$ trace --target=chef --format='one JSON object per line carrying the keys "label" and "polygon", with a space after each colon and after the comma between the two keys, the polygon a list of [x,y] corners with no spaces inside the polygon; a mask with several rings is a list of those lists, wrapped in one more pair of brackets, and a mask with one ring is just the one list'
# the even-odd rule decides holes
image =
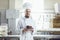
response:
{"label": "chef", "polygon": [[[29,3],[27,3],[23,4],[27,7],[25,9],[24,17],[21,18],[18,22],[18,26],[17,26],[21,36],[20,39],[21,40],[33,40],[33,33],[35,29],[34,30],[35,27],[34,22],[30,14],[31,14],[31,9],[29,5]],[[26,5],[27,5],[28,6],[26,6]]]}

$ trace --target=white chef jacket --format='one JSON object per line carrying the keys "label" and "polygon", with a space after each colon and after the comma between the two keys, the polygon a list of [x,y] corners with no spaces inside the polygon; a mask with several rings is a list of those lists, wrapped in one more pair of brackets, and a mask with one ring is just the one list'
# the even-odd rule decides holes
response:
{"label": "white chef jacket", "polygon": [[33,19],[30,17],[31,18],[26,18],[25,17],[21,18],[18,22],[18,27],[17,25],[18,29],[18,30],[20,34],[21,35],[20,40],[33,40],[33,33],[30,31],[28,31],[24,33],[22,31],[25,27],[26,29],[27,24],[28,25],[32,26],[35,31],[35,27]]}

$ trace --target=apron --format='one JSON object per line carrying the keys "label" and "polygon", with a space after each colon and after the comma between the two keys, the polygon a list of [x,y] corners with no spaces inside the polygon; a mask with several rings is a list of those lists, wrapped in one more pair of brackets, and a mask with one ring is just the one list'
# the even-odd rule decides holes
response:
{"label": "apron", "polygon": [[[21,35],[20,40],[33,40],[33,36],[31,31],[28,31],[22,34]],[[29,21],[28,23],[24,20],[26,19],[23,19],[25,24],[26,25],[24,26],[29,25]]]}
{"label": "apron", "polygon": [[21,35],[20,40],[33,40],[33,35],[31,35],[31,32],[27,31],[29,32],[25,32],[27,33]]}

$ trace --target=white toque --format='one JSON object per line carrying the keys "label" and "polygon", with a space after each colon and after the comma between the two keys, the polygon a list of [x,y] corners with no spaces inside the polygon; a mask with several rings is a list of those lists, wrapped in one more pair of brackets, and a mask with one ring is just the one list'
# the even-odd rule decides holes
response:
{"label": "white toque", "polygon": [[26,9],[31,9],[32,8],[32,4],[29,2],[27,2],[23,4],[23,8]]}

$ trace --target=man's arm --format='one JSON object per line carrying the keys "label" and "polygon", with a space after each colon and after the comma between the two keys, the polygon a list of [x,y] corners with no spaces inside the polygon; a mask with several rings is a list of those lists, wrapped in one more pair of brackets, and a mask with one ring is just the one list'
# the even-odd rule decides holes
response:
{"label": "man's arm", "polygon": [[17,25],[19,33],[22,34],[27,31],[28,31],[26,27],[25,29],[23,26],[23,24],[21,20],[18,22],[18,27]]}
{"label": "man's arm", "polygon": [[21,20],[18,21],[17,30],[18,34],[22,34],[23,27],[22,24]]}

